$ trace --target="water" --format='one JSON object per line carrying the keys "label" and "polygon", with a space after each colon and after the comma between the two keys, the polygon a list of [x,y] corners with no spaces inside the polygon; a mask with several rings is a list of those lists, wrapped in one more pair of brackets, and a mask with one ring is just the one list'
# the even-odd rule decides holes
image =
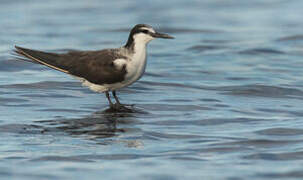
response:
{"label": "water", "polygon": [[[271,0],[241,1],[236,0],[174,1],[100,1],[96,0],[82,1],[53,0],[47,3],[38,0],[20,1],[3,0],[0,4],[0,138],[0,179],[51,179],[135,179],[281,179],[302,179],[303,151],[302,105],[303,95],[303,73],[302,68],[303,42],[302,1]],[[148,23],[161,31],[176,36],[175,40],[154,40],[149,45],[149,59],[145,76],[138,82],[118,93],[123,103],[136,104],[134,113],[111,113],[106,111],[108,105],[105,96],[90,91],[73,78],[42,66],[14,60],[10,53],[14,45],[56,52],[61,52],[69,49],[90,50],[121,46],[127,39],[129,28],[138,23]]]}

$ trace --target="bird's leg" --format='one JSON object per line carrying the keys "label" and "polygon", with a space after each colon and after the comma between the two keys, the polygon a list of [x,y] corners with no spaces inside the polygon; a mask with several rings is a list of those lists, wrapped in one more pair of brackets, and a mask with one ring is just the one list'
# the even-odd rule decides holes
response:
{"label": "bird's leg", "polygon": [[111,100],[110,97],[109,92],[107,90],[105,93],[110,105],[110,107],[114,107],[114,105]]}
{"label": "bird's leg", "polygon": [[116,104],[113,104],[110,98],[109,91],[104,92],[106,93],[106,96],[109,102],[111,110],[112,109],[121,111],[119,110],[129,110],[129,109],[125,107],[121,104],[120,103],[115,93],[113,93],[113,95],[115,99],[117,102]]}
{"label": "bird's leg", "polygon": [[128,105],[130,104],[121,104],[116,94],[116,93],[115,89],[113,92],[112,90],[112,93],[116,101],[119,106],[125,106],[123,105],[128,106],[134,106],[132,104]]}
{"label": "bird's leg", "polygon": [[117,96],[116,95],[116,91],[114,91],[116,90],[112,91],[113,96],[115,99],[117,103],[117,104],[121,105],[121,104]]}

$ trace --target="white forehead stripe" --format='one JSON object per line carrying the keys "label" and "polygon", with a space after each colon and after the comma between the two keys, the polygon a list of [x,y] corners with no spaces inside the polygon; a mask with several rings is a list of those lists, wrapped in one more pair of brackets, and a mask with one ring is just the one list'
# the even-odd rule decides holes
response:
{"label": "white forehead stripe", "polygon": [[146,27],[143,27],[139,29],[146,30],[147,30],[153,33],[155,33],[154,29]]}

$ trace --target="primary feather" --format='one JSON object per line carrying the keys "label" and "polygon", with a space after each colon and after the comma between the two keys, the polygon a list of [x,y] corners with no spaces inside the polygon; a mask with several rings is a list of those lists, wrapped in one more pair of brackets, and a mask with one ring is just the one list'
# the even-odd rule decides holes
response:
{"label": "primary feather", "polygon": [[62,72],[73,75],[78,77],[83,78],[92,83],[99,84],[110,84],[125,80],[124,79],[124,75],[126,72],[126,68],[119,68],[115,67],[113,61],[120,58],[127,59],[126,57],[118,53],[116,49],[109,49],[97,51],[73,51],[63,54],[52,53],[35,50],[20,47],[16,46],[15,52],[20,56],[24,57],[29,60],[33,62],[37,62],[41,64]]}

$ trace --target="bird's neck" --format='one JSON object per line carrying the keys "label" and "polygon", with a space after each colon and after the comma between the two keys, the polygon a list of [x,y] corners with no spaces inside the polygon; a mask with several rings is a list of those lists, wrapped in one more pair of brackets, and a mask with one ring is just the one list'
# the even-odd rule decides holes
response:
{"label": "bird's neck", "polygon": [[127,69],[129,78],[133,79],[133,83],[136,79],[137,80],[142,77],[142,76],[145,71],[146,66],[147,62],[146,61],[147,53],[146,51],[147,43],[141,42],[137,40],[135,40],[128,46],[124,46],[124,47],[126,50],[130,61],[128,61]]}
{"label": "bird's neck", "polygon": [[124,47],[127,49],[131,50],[132,48],[133,50],[134,43],[134,39],[131,34],[130,34],[128,38],[127,42]]}
{"label": "bird's neck", "polygon": [[129,39],[124,47],[125,48],[128,50],[128,54],[131,56],[136,57],[136,59],[140,59],[145,58],[146,54],[146,50],[147,44],[149,42],[142,41],[141,39],[137,39],[129,38]]}
{"label": "bird's neck", "polygon": [[145,61],[146,57],[146,49],[147,45],[146,43],[138,42],[139,43],[134,43],[133,48],[131,51],[133,53],[131,53],[133,57],[133,59],[135,59],[141,61]]}

